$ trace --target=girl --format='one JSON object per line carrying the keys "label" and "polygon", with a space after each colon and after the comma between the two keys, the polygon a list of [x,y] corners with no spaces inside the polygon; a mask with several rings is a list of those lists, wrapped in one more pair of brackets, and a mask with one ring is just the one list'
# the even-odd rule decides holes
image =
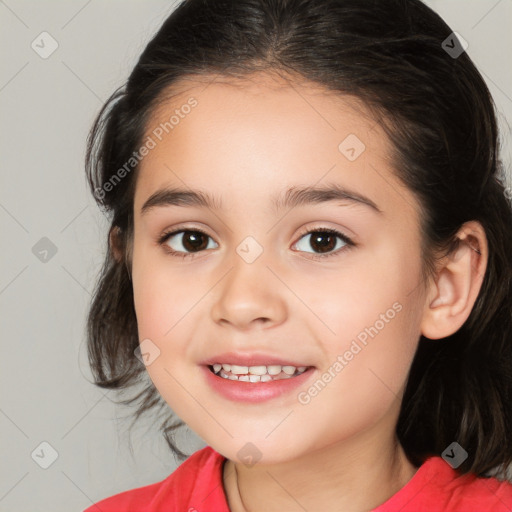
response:
{"label": "girl", "polygon": [[[89,183],[99,205],[111,215],[109,248],[88,318],[89,355],[97,385],[120,390],[142,384],[139,394],[126,402],[140,401],[136,417],[165,403],[181,420],[173,423],[171,413],[162,428],[171,449],[185,461],[164,481],[101,500],[86,511],[246,511],[503,512],[512,510],[512,486],[505,473],[512,460],[512,212],[503,183],[494,106],[485,84],[457,35],[420,0],[190,0],[181,2],[146,48],[124,87],[113,94],[97,118],[88,140],[87,167]],[[185,423],[208,444],[189,456],[173,443],[172,431]]]}

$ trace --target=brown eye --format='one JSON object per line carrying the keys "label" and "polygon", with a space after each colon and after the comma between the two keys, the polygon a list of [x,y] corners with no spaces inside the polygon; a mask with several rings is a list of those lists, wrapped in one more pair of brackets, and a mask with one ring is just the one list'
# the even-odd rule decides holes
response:
{"label": "brown eye", "polygon": [[318,248],[318,252],[327,252],[331,251],[335,248],[337,241],[336,236],[330,233],[322,232],[316,232],[311,234],[311,237],[309,243],[313,249]]}
{"label": "brown eye", "polygon": [[347,236],[333,229],[319,228],[318,229],[310,230],[303,234],[300,240],[295,245],[300,251],[311,252],[309,249],[312,249],[313,254],[321,258],[337,254],[350,246],[356,245]]}
{"label": "brown eye", "polygon": [[186,256],[186,253],[191,252],[191,253],[198,252],[211,248],[215,248],[208,245],[208,239],[212,240],[206,233],[196,230],[181,230],[166,234],[160,239],[160,243],[169,246],[172,253],[184,253],[183,256]]}

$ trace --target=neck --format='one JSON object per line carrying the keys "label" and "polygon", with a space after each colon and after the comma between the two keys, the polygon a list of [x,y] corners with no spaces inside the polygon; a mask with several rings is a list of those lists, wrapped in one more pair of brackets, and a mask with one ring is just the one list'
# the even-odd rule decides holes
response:
{"label": "neck", "polygon": [[366,512],[382,504],[402,488],[412,477],[417,469],[408,460],[393,432],[386,443],[376,443],[370,432],[360,434],[357,440],[351,438],[349,450],[346,441],[336,443],[279,464],[246,466],[229,460],[225,463],[223,472],[224,486],[231,512],[256,512],[263,510],[270,512],[287,511],[321,510],[326,512],[342,510],[346,512]]}

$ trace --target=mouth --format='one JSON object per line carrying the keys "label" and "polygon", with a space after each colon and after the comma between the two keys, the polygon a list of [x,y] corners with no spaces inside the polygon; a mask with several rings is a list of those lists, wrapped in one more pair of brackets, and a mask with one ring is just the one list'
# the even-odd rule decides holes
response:
{"label": "mouth", "polygon": [[[204,362],[201,366],[207,384],[214,392],[231,401],[249,404],[260,403],[274,399],[278,399],[291,401],[296,400],[293,393],[298,387],[307,385],[317,374],[316,368],[312,366],[292,366],[288,364],[278,365],[277,362],[288,363],[284,361],[278,361],[274,359],[271,365],[264,365],[260,364],[251,366],[243,366],[232,363],[219,363],[212,360]],[[267,360],[273,360],[271,355]]]}
{"label": "mouth", "polygon": [[211,365],[207,365],[211,373],[227,380],[233,380],[254,383],[288,379],[296,377],[313,368],[312,366],[302,366],[298,367],[286,365],[273,365],[243,366],[231,364],[215,363]]}

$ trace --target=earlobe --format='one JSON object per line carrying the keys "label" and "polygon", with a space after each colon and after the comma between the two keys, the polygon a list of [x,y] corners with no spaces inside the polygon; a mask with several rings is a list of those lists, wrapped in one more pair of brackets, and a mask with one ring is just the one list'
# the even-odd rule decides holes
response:
{"label": "earlobe", "polygon": [[123,259],[121,246],[120,235],[120,228],[117,226],[113,226],[110,231],[109,236],[109,245],[113,255],[117,262],[121,262]]}
{"label": "earlobe", "polygon": [[452,335],[463,325],[469,316],[480,291],[487,266],[488,249],[486,236],[483,227],[477,221],[472,221],[465,224],[458,234],[459,243],[456,249],[442,260],[435,279],[430,286],[428,295],[425,302],[425,307],[421,325],[421,333],[428,339],[439,339]]}

